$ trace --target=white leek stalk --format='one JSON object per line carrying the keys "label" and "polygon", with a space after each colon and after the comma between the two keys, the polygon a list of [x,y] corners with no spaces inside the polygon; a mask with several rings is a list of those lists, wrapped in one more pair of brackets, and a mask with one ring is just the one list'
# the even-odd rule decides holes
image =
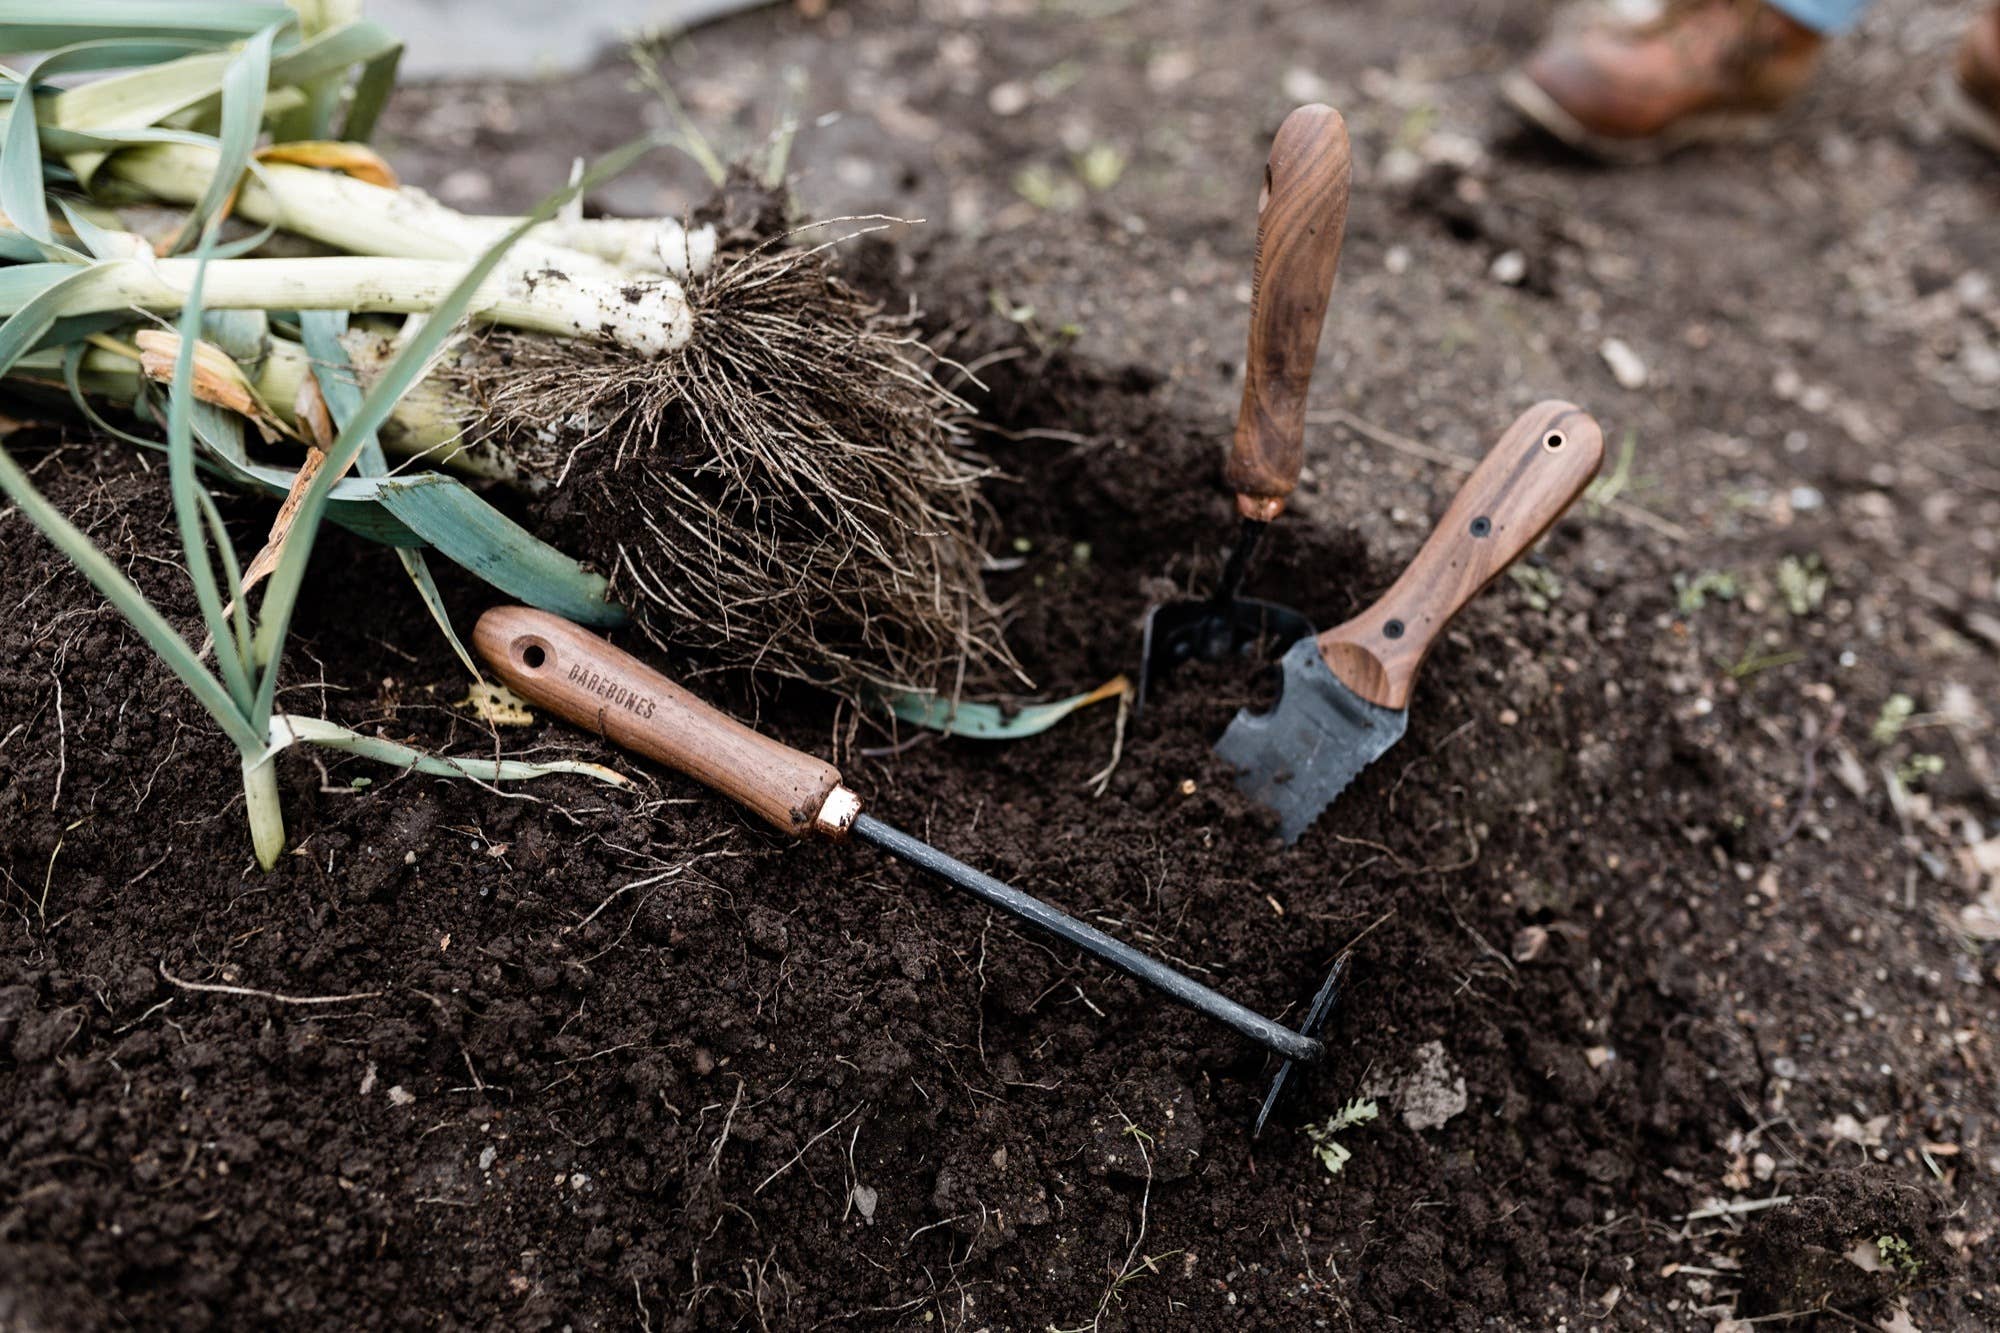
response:
{"label": "white leek stalk", "polygon": [[[283,163],[265,163],[244,178],[234,209],[236,216],[302,235],[347,253],[430,259],[475,258],[501,239],[520,219],[461,214],[413,187],[386,188],[337,172]],[[717,237],[711,225],[689,230],[673,219],[571,218],[542,223],[516,246],[511,261],[575,273],[599,269],[699,276],[713,259]],[[186,205],[198,203],[214,173],[218,156],[213,149],[189,144],[158,144],[122,151],[110,159],[103,171],[160,201]]]}
{"label": "white leek stalk", "polygon": [[[472,319],[572,338],[609,342],[653,357],[684,347],[692,333],[692,316],[682,287],[670,277],[608,277],[523,268],[509,263],[480,286],[471,307]],[[357,313],[429,313],[450,293],[469,267],[465,261],[339,256],[295,259],[234,259],[209,262],[203,282],[203,304],[209,309],[345,310]],[[128,307],[161,312],[180,310],[192,285],[198,261],[190,258],[156,259],[139,254],[132,258],[101,260],[90,269],[90,280],[70,288],[56,313],[67,317]]]}
{"label": "white leek stalk", "polygon": [[241,761],[247,818],[251,828],[254,852],[260,867],[268,872],[275,864],[285,848],[285,833],[275,765],[270,753],[253,757],[246,754]]}

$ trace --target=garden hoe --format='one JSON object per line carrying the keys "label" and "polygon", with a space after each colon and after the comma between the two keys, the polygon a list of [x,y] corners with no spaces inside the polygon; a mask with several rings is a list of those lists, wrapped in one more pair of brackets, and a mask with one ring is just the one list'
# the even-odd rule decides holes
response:
{"label": "garden hoe", "polygon": [[1288,846],[1342,792],[1356,775],[1404,736],[1407,704],[1419,668],[1445,627],[1467,602],[1529,549],[1584,491],[1603,459],[1602,433],[1594,419],[1571,403],[1547,400],[1523,412],[1469,477],[1413,561],[1381,598],[1354,618],[1314,638],[1308,631],[1280,659],[1281,695],[1269,714],[1240,711],[1214,749],[1237,769],[1238,789],[1278,814],[1280,837]]}
{"label": "garden hoe", "polygon": [[1339,112],[1316,103],[1295,109],[1280,126],[1269,155],[1260,201],[1245,382],[1226,478],[1237,494],[1240,530],[1215,591],[1209,599],[1181,601],[1153,607],[1145,621],[1136,707],[1143,708],[1150,682],[1191,658],[1218,662],[1249,651],[1262,641],[1288,642],[1312,633],[1310,622],[1292,608],[1238,596],[1249,562],[1266,527],[1281,514],[1300,477],[1307,392],[1344,235],[1351,167],[1349,137]]}
{"label": "garden hoe", "polygon": [[832,765],[770,739],[716,710],[610,643],[551,613],[513,605],[487,611],[474,628],[474,644],[505,684],[523,698],[636,753],[658,761],[731,798],[787,835],[860,839],[1111,965],[1170,998],[1237,1031],[1285,1059],[1256,1123],[1260,1130],[1294,1062],[1317,1063],[1326,1051],[1317,1035],[1337,999],[1346,959],[1337,962],[1297,1031],[1260,1015],[1179,971],[1028,894],[1000,882],[862,811],[860,800]]}

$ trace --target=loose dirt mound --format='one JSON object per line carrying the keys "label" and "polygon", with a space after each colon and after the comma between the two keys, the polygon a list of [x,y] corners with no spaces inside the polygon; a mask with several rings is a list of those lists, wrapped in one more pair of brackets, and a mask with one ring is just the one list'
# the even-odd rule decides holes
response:
{"label": "loose dirt mound", "polygon": [[[1505,581],[1455,629],[1423,681],[1409,736],[1293,850],[1278,849],[1206,747],[1260,684],[1251,670],[1189,668],[1131,726],[1103,796],[1088,789],[1114,748],[1108,708],[1009,747],[934,741],[844,755],[846,775],[888,819],[1183,964],[1259,1008],[1296,1011],[1339,949],[1357,957],[1329,1060],[1257,1145],[1246,1134],[1269,1062],[1225,1034],[855,848],[778,846],[678,779],[644,800],[558,783],[515,799],[353,764],[285,764],[297,850],[269,877],[251,873],[226,750],[96,600],[12,517],[0,526],[0,563],[24,596],[0,646],[8,928],[0,972],[0,1140],[11,1193],[0,1223],[0,1295],[19,1327],[472,1324],[715,1327],[746,1324],[1043,1328],[1185,1319],[1236,1326],[1469,1327],[1503,1309],[1522,1327],[1595,1310],[1628,1327],[1693,1326],[1705,1301],[1663,1270],[1692,1264],[1778,1308],[1830,1299],[1862,1317],[1905,1288],[1951,1312],[1943,1195],[1836,1167],[1801,1114],[1810,1071],[1781,1072],[1759,1032],[1792,1033],[1872,959],[1834,951],[1796,994],[1732,992],[1713,969],[1748,933],[1810,941],[1846,919],[1831,895],[1800,921],[1762,911],[1730,867],[1765,862],[1810,885],[1832,851],[1777,848],[1769,794],[1666,683],[1693,651],[1654,623],[1671,608],[1612,569],[1602,524],[1567,523],[1536,558],[1566,585],[1551,608]],[[1206,420],[1190,421],[1145,375],[1028,354],[988,377],[1011,483],[990,492],[1025,564],[1007,578],[1023,661],[1056,689],[1130,667],[1139,616],[1164,575],[1205,582],[1230,523]],[[329,536],[289,703],[441,748],[493,745],[448,708],[459,677],[415,599],[363,592],[397,586],[386,554]],[[175,586],[162,489],[128,454],[89,444],[47,450],[14,436],[49,491],[119,548],[148,589]],[[1373,550],[1346,528],[1295,521],[1279,526],[1254,584],[1330,624],[1381,588],[1409,549]],[[1743,1212],[1680,1224],[1722,1188],[1730,1143],[1780,1159],[1740,1193],[1795,1196],[1739,1242]],[[1365,1092],[1381,1117],[1340,1136],[1353,1158],[1329,1178],[1301,1129]],[[763,725],[808,749],[829,744],[824,700],[802,692],[766,704]],[[1882,1277],[1826,1259],[1884,1234],[1903,1266]],[[1828,848],[1878,836],[1833,816]],[[580,743],[548,724],[503,745]],[[1791,1120],[1760,1109],[1794,1088]]]}
{"label": "loose dirt mound", "polygon": [[[1309,95],[1339,104],[1355,137],[1357,180],[1296,513],[1275,530],[1252,587],[1330,623],[1381,590],[1449,496],[1451,468],[1535,397],[1562,393],[1595,410],[1626,469],[1617,506],[1580,505],[1523,580],[1502,580],[1459,623],[1420,682],[1410,735],[1289,853],[1271,847],[1206,746],[1258,684],[1250,672],[1186,671],[1133,723],[1103,796],[1116,718],[1102,707],[1008,748],[880,737],[806,691],[716,694],[801,748],[832,753],[882,816],[1191,967],[1245,1002],[1296,1014],[1338,949],[1357,957],[1331,1058],[1254,1146],[1245,1131],[1270,1069],[1238,1042],[856,848],[783,847],[679,780],[634,797],[563,781],[507,796],[295,753],[282,762],[295,854],[269,877],[252,873],[230,750],[98,601],[10,514],[0,529],[0,1327],[142,1327],[1691,1329],[1853,1329],[1903,1302],[1926,1333],[1993,1324],[1997,947],[1956,931],[1999,822],[1992,729],[2000,464],[1980,356],[2000,326],[1991,166],[1941,133],[1915,87],[1948,58],[1959,20],[1905,0],[1881,0],[1774,146],[1696,154],[1641,174],[1604,172],[1523,140],[1493,106],[1492,73],[1542,31],[1547,5],[1208,5],[853,4],[816,26],[778,5],[670,52],[693,105],[741,128],[791,63],[811,71],[802,189],[817,216],[894,211],[961,241],[904,277],[949,322],[931,333],[990,385],[980,443],[1015,480],[990,484],[1022,665],[1052,694],[1129,669],[1148,600],[1213,578],[1231,510],[1216,481],[1239,368],[1257,169],[1283,111]],[[580,745],[563,727],[492,736],[449,709],[465,684],[390,557],[332,533],[310,584],[287,704],[446,751]],[[465,202],[515,209],[659,112],[611,66],[587,78],[399,92],[389,146],[404,174]],[[185,625],[193,618],[159,476],[122,451],[43,435],[7,443]],[[1304,1130],[1360,1096],[1381,1114],[1336,1136],[1353,1157],[1329,1177]],[[603,203],[636,214],[697,193],[693,174],[626,179]],[[1613,336],[1645,362],[1647,386],[1621,388],[1601,358]],[[469,625],[479,593],[443,570],[454,614]],[[255,546],[269,511],[230,506],[241,542]]]}

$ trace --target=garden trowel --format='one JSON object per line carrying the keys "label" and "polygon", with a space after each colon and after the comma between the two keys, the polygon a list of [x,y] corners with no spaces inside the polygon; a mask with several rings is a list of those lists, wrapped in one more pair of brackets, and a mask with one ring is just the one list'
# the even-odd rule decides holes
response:
{"label": "garden trowel", "polygon": [[1251,557],[1266,526],[1282,512],[1300,477],[1306,397],[1344,235],[1351,165],[1348,134],[1339,112],[1315,103],[1293,110],[1278,130],[1268,158],[1260,203],[1245,384],[1225,478],[1236,491],[1241,527],[1213,596],[1155,606],[1145,621],[1137,706],[1143,708],[1150,683],[1187,659],[1225,660],[1266,641],[1286,642],[1311,632],[1310,622],[1291,608],[1237,596]]}
{"label": "garden trowel", "polygon": [[1214,749],[1238,771],[1238,789],[1279,814],[1279,835],[1288,846],[1342,792],[1356,775],[1404,736],[1408,701],[1420,665],[1448,623],[1467,602],[1531,547],[1584,490],[1602,463],[1603,437],[1594,419],[1571,403],[1547,400],[1525,411],[1471,474],[1411,564],[1380,599],[1354,618],[1316,637],[1302,635],[1281,658],[1281,696],[1268,714],[1240,711]]}

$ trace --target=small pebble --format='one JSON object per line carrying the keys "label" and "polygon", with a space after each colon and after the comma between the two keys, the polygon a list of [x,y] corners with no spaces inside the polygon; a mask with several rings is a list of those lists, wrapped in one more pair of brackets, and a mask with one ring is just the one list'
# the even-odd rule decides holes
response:
{"label": "small pebble", "polygon": [[1526,256],[1520,250],[1508,250],[1495,257],[1489,269],[1489,276],[1494,280],[1506,285],[1518,285],[1524,280],[1528,268]]}
{"label": "small pebble", "polygon": [[1614,337],[1607,339],[1601,344],[1600,353],[1619,385],[1627,390],[1636,390],[1645,387],[1649,380],[1649,373],[1646,364],[1630,346],[1622,340]]}
{"label": "small pebble", "polygon": [[995,114],[1001,116],[1014,116],[1026,109],[1031,100],[1031,92],[1025,84],[1013,81],[997,84],[988,94],[989,109]]}

